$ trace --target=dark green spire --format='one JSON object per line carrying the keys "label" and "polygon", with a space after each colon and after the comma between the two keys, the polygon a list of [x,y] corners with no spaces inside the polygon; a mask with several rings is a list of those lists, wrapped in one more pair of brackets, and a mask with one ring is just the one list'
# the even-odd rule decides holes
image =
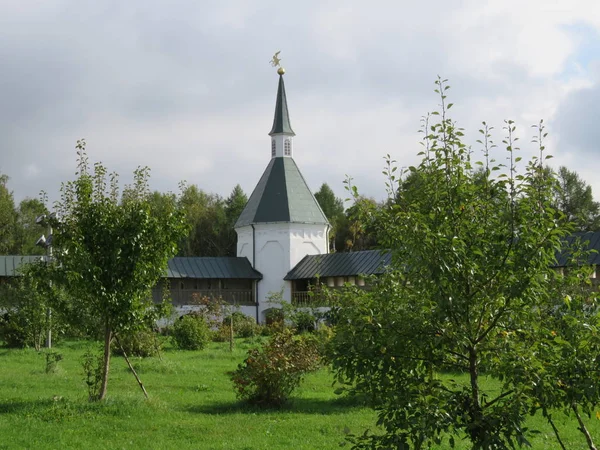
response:
{"label": "dark green spire", "polygon": [[291,126],[288,109],[285,88],[282,74],[280,74],[277,96],[274,119],[273,125],[269,135],[280,134],[295,136],[295,134]]}

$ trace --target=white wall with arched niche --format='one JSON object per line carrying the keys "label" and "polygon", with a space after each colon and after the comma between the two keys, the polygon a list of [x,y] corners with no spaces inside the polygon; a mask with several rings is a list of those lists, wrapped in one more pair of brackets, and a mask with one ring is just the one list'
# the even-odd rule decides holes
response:
{"label": "white wall with arched niche", "polygon": [[[291,282],[284,280],[285,275],[303,258],[307,255],[323,254],[327,253],[327,225],[291,223],[261,223],[254,225],[254,231],[251,226],[241,227],[236,230],[238,237],[238,256],[245,256],[263,276],[262,280],[258,282],[257,291],[258,308],[260,320],[264,320],[264,311],[274,306],[269,301],[269,297],[281,293],[284,301],[291,301]],[[254,256],[257,261],[252,261]]]}

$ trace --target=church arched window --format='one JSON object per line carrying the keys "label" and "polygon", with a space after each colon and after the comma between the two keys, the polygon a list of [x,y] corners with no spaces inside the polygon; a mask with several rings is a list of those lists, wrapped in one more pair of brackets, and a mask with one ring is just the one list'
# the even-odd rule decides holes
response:
{"label": "church arched window", "polygon": [[287,156],[291,156],[291,143],[289,139],[286,139],[284,143],[284,155]]}

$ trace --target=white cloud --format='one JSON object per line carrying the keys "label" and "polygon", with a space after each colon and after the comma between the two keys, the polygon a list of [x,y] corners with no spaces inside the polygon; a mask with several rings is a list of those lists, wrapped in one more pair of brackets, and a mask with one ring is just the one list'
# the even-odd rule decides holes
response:
{"label": "white cloud", "polygon": [[[0,54],[4,68],[0,75],[0,160],[18,199],[45,190],[55,196],[61,180],[69,179],[74,168],[75,139],[86,136],[91,154],[125,176],[138,165],[151,165],[153,187],[174,190],[181,178],[226,196],[238,181],[249,194],[269,160],[269,132],[273,111],[277,76],[267,62],[275,50],[282,50],[289,105],[296,134],[295,158],[313,189],[327,181],[341,197],[344,174],[351,174],[366,195],[383,196],[382,157],[389,152],[404,166],[417,161],[419,118],[439,103],[431,91],[437,73],[450,79],[454,116],[467,130],[468,141],[473,143],[482,119],[497,127],[497,142],[501,142],[503,119],[511,118],[519,122],[524,148],[531,135],[529,126],[544,117],[550,128],[549,152],[591,178],[600,168],[593,158],[580,163],[583,142],[594,142],[594,131],[571,124],[598,115],[600,106],[589,104],[578,93],[598,90],[598,74],[593,42],[600,34],[600,3],[593,1],[479,1],[402,3],[390,1],[309,1],[296,4],[270,1],[214,4],[182,2],[62,2],[4,2],[0,19]],[[33,171],[40,160],[49,161],[40,174]]]}

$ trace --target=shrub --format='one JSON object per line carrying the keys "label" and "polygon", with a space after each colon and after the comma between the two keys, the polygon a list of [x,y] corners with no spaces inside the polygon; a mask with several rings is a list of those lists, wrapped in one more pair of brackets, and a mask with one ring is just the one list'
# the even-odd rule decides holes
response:
{"label": "shrub", "polygon": [[208,342],[210,337],[210,331],[208,326],[204,319],[200,316],[189,314],[177,319],[172,328],[172,336],[174,344],[180,349],[189,350],[200,350],[204,348]]}
{"label": "shrub", "polygon": [[10,348],[19,348],[34,347],[37,351],[42,347],[46,334],[46,311],[40,308],[39,311],[23,308],[21,309],[15,309],[0,315],[0,340],[3,340],[6,346]]}
{"label": "shrub", "polygon": [[224,318],[223,322],[222,327],[229,329],[231,319],[233,318],[233,327],[235,336],[238,337],[246,338],[255,336],[257,333],[256,321],[251,317],[247,315],[240,312],[234,312],[229,316]]}
{"label": "shrub", "polygon": [[287,401],[291,393],[300,383],[305,374],[315,370],[319,367],[320,359],[317,347],[314,341],[301,336],[296,336],[290,329],[285,329],[272,336],[262,349],[255,348],[248,351],[248,355],[244,362],[238,366],[237,370],[231,373],[231,377],[237,397],[248,402],[265,406],[279,406]]}
{"label": "shrub", "polygon": [[228,342],[230,339],[230,331],[229,326],[227,326],[221,325],[220,327],[212,332],[212,341],[215,342]]}
{"label": "shrub", "polygon": [[146,357],[157,356],[160,351],[160,343],[157,338],[156,333],[149,329],[140,330],[119,334],[119,343],[121,344],[122,348],[115,342],[113,342],[113,354],[122,355],[124,350],[127,356]]}
{"label": "shrub", "polygon": [[302,333],[309,332],[311,333],[315,331],[315,326],[316,320],[315,316],[308,311],[302,310],[297,310],[291,317],[292,324],[298,333]]}
{"label": "shrub", "polygon": [[46,356],[46,364],[45,373],[56,373],[58,369],[58,363],[63,359],[63,355],[57,352],[53,351],[48,351],[45,356]]}

